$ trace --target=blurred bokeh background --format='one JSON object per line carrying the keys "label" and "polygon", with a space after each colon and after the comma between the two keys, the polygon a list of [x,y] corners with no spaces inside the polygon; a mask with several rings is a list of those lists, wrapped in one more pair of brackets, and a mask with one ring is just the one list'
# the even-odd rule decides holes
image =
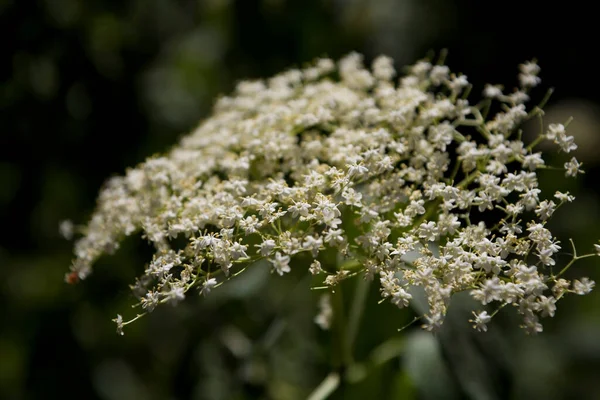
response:
{"label": "blurred bokeh background", "polygon": [[[580,146],[577,154],[588,173],[576,181],[562,179],[561,175],[544,175],[541,180],[578,195],[577,202],[559,211],[553,223],[568,253],[567,238],[572,237],[584,253],[600,238],[600,190],[596,176],[600,171],[600,85],[594,60],[598,35],[597,17],[590,3],[567,2],[443,0],[0,0],[0,399],[302,399],[328,374],[328,335],[312,323],[319,299],[300,275],[272,282],[267,270],[256,270],[205,299],[192,297],[176,310],[160,309],[130,327],[124,337],[117,336],[112,321],[117,312],[133,314],[128,286],[149,256],[141,241],[129,240],[115,256],[101,259],[93,276],[80,285],[68,286],[62,280],[71,258],[71,244],[58,235],[58,225],[64,218],[83,223],[89,215],[103,180],[172,145],[209,113],[215,97],[231,90],[238,79],[264,77],[324,55],[336,58],[354,50],[365,54],[368,61],[382,52],[395,58],[398,69],[444,47],[449,50],[448,63],[453,70],[467,75],[478,93],[486,82],[516,84],[517,64],[536,57],[542,67],[543,87],[557,87],[547,108],[546,122],[564,122],[570,115],[575,118],[570,127]],[[355,355],[361,366],[352,371],[353,381],[337,398],[600,399],[600,293],[564,300],[542,336],[526,337],[509,314],[500,316],[488,335],[473,335],[463,314],[437,339],[414,328],[396,332],[414,316],[378,302],[375,288],[370,292]],[[572,277],[585,275],[600,280],[598,259],[581,260],[570,272]],[[542,99],[543,89],[532,94]]]}

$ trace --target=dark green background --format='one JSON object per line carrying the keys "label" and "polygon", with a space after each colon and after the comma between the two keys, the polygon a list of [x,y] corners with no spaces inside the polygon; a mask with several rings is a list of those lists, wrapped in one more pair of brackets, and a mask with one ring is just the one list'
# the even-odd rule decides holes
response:
{"label": "dark green background", "polygon": [[[229,92],[238,79],[263,77],[324,55],[336,58],[354,50],[364,53],[368,61],[381,52],[395,57],[398,69],[444,47],[449,50],[448,63],[453,70],[467,75],[478,93],[486,82],[514,85],[519,62],[538,58],[544,87],[557,87],[547,109],[548,122],[561,122],[573,114],[572,132],[580,144],[578,155],[588,173],[576,182],[563,180],[560,173],[541,176],[543,185],[577,193],[577,204],[561,209],[553,224],[568,254],[566,239],[572,236],[585,253],[599,237],[599,187],[596,183],[600,159],[600,81],[594,61],[598,36],[596,15],[586,2],[550,2],[454,0],[325,0],[321,1],[251,0],[37,0],[0,0],[0,327],[0,399],[57,399],[302,398],[328,373],[328,335],[312,325],[317,296],[299,276],[271,280],[265,268],[251,273],[209,299],[193,298],[175,310],[164,308],[132,326],[124,337],[118,337],[110,320],[118,312],[133,315],[128,287],[148,259],[149,251],[140,241],[130,240],[116,256],[101,259],[91,279],[73,288],[62,281],[71,258],[71,244],[58,237],[58,223],[65,218],[83,223],[93,208],[96,194],[105,179],[172,145],[206,116],[217,95]],[[372,289],[356,352],[357,361],[365,361],[374,347],[388,337],[405,350],[382,366],[370,368],[368,377],[345,390],[338,398],[489,398],[600,399],[600,295],[565,299],[540,337],[526,338],[508,313],[497,321],[488,337],[474,336],[461,315],[451,333],[440,339],[443,350],[439,359],[433,339],[417,330],[395,331],[413,317],[386,305],[377,306],[377,291]],[[588,275],[598,280],[598,259],[578,263],[571,276]],[[480,386],[482,373],[493,378],[491,384]]]}

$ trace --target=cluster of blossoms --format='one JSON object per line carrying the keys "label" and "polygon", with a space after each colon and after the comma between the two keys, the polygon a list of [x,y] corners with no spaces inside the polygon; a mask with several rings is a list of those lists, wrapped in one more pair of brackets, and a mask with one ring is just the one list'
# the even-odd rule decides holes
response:
{"label": "cluster of blossoms", "polygon": [[[423,319],[426,330],[441,326],[453,293],[468,291],[482,306],[492,304],[492,312],[474,310],[473,327],[483,331],[497,309],[512,304],[522,316],[522,325],[529,333],[541,332],[540,317],[555,315],[556,303],[565,293],[587,294],[595,284],[586,278],[569,282],[562,275],[575,261],[593,254],[577,255],[560,271],[553,271],[561,245],[546,226],[556,209],[575,198],[568,193],[543,194],[538,186],[538,171],[560,169],[569,177],[582,172],[575,157],[560,168],[547,166],[536,146],[545,139],[556,143],[560,152],[570,153],[577,147],[562,124],[552,124],[527,145],[518,126],[528,119],[543,117],[541,107],[526,108],[529,90],[540,83],[538,66],[532,62],[520,65],[519,87],[506,94],[501,86],[485,86],[483,100],[474,105],[467,98],[471,86],[464,75],[452,74],[447,66],[422,60],[410,68],[408,74],[396,80],[392,59],[382,56],[374,61],[371,70],[364,68],[361,55],[353,53],[336,63],[322,58],[304,70],[292,69],[270,79],[240,82],[233,96],[219,99],[211,116],[166,155],[152,158],[107,183],[100,194],[96,210],[75,246],[75,257],[67,281],[87,278],[97,257],[115,250],[125,236],[140,233],[155,247],[155,255],[132,288],[144,311],[137,317],[163,303],[177,303],[192,290],[205,294],[254,264],[265,263],[281,276],[302,265],[329,287],[355,275],[379,282],[381,296],[401,308],[409,305],[415,290],[424,290],[430,309]],[[128,322],[117,316],[119,331]],[[328,308],[319,323],[326,327]]]}

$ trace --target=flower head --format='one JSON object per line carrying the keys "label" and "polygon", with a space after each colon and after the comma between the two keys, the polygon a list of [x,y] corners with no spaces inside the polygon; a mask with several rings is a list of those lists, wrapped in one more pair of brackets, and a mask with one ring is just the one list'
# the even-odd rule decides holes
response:
{"label": "flower head", "polygon": [[[523,316],[523,327],[533,333],[541,331],[540,318],[554,315],[556,301],[568,292],[587,294],[595,284],[584,277],[572,283],[551,272],[561,247],[546,224],[561,205],[575,198],[567,193],[546,194],[538,185],[538,174],[553,174],[536,145],[545,139],[555,143],[560,151],[569,153],[577,148],[565,124],[552,124],[532,143],[524,143],[518,129],[521,123],[541,114],[536,107],[527,108],[531,88],[540,84],[539,68],[534,61],[520,65],[519,87],[511,92],[498,85],[484,87],[485,103],[477,104],[466,97],[470,85],[466,75],[452,73],[448,67],[424,60],[409,69],[409,74],[395,81],[396,70],[390,57],[378,57],[367,70],[362,56],[354,52],[336,63],[324,58],[303,70],[289,70],[269,79],[240,82],[232,95],[219,98],[211,115],[166,154],[152,158],[105,183],[95,211],[75,246],[75,258],[67,280],[85,279],[99,256],[115,251],[124,237],[140,233],[156,248],[155,255],[135,286],[142,307],[149,312],[162,303],[183,301],[188,290],[196,286],[204,296],[224,280],[234,278],[246,268],[266,260],[279,276],[291,271],[290,262],[299,254],[310,260],[310,273],[324,275],[325,285],[335,285],[359,272],[379,281],[381,296],[401,308],[411,304],[411,286],[423,287],[429,305],[424,327],[437,330],[442,324],[453,293],[468,291],[480,304],[498,308],[510,304]],[[479,310],[472,321],[476,329],[485,331],[491,315]],[[563,165],[566,176],[581,174],[580,163],[574,158]],[[329,249],[338,254],[336,266],[326,255]],[[496,111],[483,118],[481,105]],[[125,323],[120,315],[116,320],[119,332]],[[353,274],[343,265],[353,264]],[[490,108],[489,101],[501,103]],[[64,224],[66,236],[72,231]]]}

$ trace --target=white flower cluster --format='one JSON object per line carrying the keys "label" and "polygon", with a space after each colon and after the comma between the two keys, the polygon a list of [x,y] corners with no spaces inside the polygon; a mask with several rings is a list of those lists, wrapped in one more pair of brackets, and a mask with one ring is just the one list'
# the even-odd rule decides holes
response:
{"label": "white flower cluster", "polygon": [[[571,282],[562,277],[575,260],[592,255],[576,256],[561,272],[553,271],[560,246],[546,224],[558,207],[574,199],[567,193],[543,194],[538,186],[537,172],[554,173],[535,148],[543,139],[555,142],[567,154],[577,147],[562,124],[553,124],[529,145],[523,142],[519,125],[527,119],[543,117],[541,107],[526,108],[529,90],[540,83],[538,66],[532,62],[520,66],[519,87],[507,95],[501,86],[486,86],[483,101],[474,105],[466,98],[471,87],[465,76],[451,73],[448,67],[421,60],[396,82],[392,59],[379,56],[370,70],[365,68],[360,54],[352,53],[336,64],[330,59],[320,59],[304,70],[290,70],[267,80],[241,82],[232,96],[219,99],[212,115],[167,154],[150,159],[120,177],[112,178],[100,193],[97,209],[75,247],[75,256],[68,282],[86,278],[98,256],[114,251],[125,236],[141,232],[157,251],[133,289],[146,313],[163,303],[176,303],[194,288],[204,295],[257,261],[266,260],[276,274],[283,275],[299,264],[292,259],[308,260],[305,268],[331,286],[357,274],[379,281],[382,296],[401,308],[408,306],[415,286],[424,289],[430,306],[423,327],[434,330],[442,324],[452,294],[467,290],[481,305],[495,304],[494,310],[512,304],[522,316],[524,329],[533,333],[541,331],[540,317],[554,316],[557,301],[566,293],[587,294],[595,283],[585,278]],[[483,331],[496,312],[475,311],[474,327]],[[580,163],[574,158],[561,168],[568,177],[581,173]],[[128,323],[118,316],[119,331]],[[324,255],[337,253],[337,263]]]}

